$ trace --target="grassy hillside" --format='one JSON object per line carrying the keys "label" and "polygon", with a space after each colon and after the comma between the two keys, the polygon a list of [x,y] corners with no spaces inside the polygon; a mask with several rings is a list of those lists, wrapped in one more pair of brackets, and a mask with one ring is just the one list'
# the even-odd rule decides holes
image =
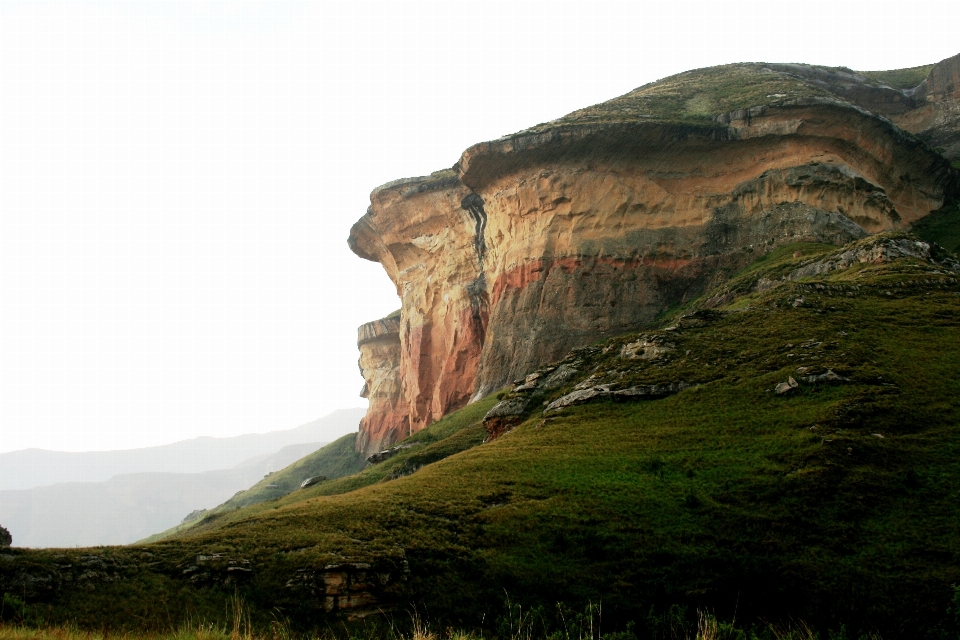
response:
{"label": "grassy hillside", "polygon": [[[35,552],[16,550],[0,558],[0,589],[25,595],[33,619],[103,625],[175,626],[182,619],[221,619],[228,596],[238,592],[265,626],[277,614],[301,628],[327,627],[324,593],[331,594],[330,572],[349,565],[377,576],[367,594],[381,611],[415,606],[434,622],[501,636],[514,613],[534,614],[545,636],[587,605],[601,603],[605,630],[630,628],[637,637],[659,637],[655,621],[703,608],[744,628],[764,622],[803,620],[824,632],[845,627],[849,637],[878,630],[885,637],[956,637],[955,619],[948,612],[960,575],[960,465],[960,412],[955,401],[960,377],[960,279],[939,264],[907,257],[886,264],[860,263],[816,276],[796,276],[797,271],[841,252],[825,245],[794,245],[763,257],[711,297],[726,305],[670,321],[671,327],[646,332],[645,338],[669,346],[655,359],[623,360],[620,352],[640,336],[623,336],[574,353],[566,361],[579,375],[542,397],[551,402],[585,380],[626,386],[683,381],[692,386],[660,401],[630,402],[603,400],[544,414],[539,399],[521,426],[487,444],[476,421],[496,399],[464,409],[414,438],[423,443],[359,474],[221,515],[169,540],[139,547]],[[830,370],[848,381],[816,383],[805,380]],[[779,396],[773,389],[793,376],[799,388]]]}
{"label": "grassy hillside", "polygon": [[328,480],[319,482],[314,487],[329,483],[339,478],[357,473],[366,465],[366,460],[354,450],[355,434],[348,434],[322,447],[281,470],[269,474],[248,489],[239,491],[227,501],[212,509],[201,518],[184,523],[140,541],[142,543],[154,542],[196,528],[205,528],[229,513],[245,507],[267,501],[272,501],[300,490],[300,486],[307,478],[324,477]]}
{"label": "grassy hillside", "polygon": [[[496,396],[491,396],[433,424],[404,441],[402,445],[412,445],[380,464],[370,465],[358,454],[353,451],[354,436],[344,437],[282,471],[272,475],[246,492],[241,493],[197,522],[165,532],[149,542],[174,536],[193,535],[203,531],[215,530],[229,523],[245,519],[256,513],[272,510],[318,496],[329,496],[343,494],[371,485],[410,475],[424,466],[482,443],[486,433],[480,423],[483,416],[497,401]],[[277,482],[276,478],[287,480],[283,487],[294,487],[293,479],[301,476],[305,467],[318,472],[326,470],[328,480],[302,489],[296,483],[296,489],[282,492],[278,489],[267,489],[262,486],[266,483]],[[332,459],[347,461],[339,470],[323,463]],[[363,470],[352,474],[338,473],[352,468]],[[239,512],[240,505],[249,507]]]}
{"label": "grassy hillside", "polygon": [[954,253],[960,253],[960,202],[954,202],[947,205],[914,223],[912,230],[915,234],[925,240],[938,243]]}

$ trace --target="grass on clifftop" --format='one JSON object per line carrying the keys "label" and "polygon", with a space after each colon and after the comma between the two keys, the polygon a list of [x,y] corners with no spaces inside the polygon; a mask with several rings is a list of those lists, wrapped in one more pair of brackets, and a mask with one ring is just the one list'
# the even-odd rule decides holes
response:
{"label": "grass on clifftop", "polygon": [[[672,611],[709,611],[744,628],[804,620],[817,632],[852,637],[878,632],[885,638],[955,638],[958,630],[948,610],[960,577],[960,408],[955,401],[960,377],[960,282],[929,263],[908,259],[882,265],[866,264],[758,292],[744,285],[762,278],[775,279],[811,259],[838,251],[825,245],[794,245],[767,255],[732,281],[742,296],[717,310],[681,321],[673,331],[648,330],[673,345],[661,358],[625,361],[618,354],[635,336],[623,336],[570,354],[580,374],[621,380],[623,385],[685,380],[693,386],[669,398],[644,402],[599,401],[545,415],[537,408],[526,422],[496,441],[479,444],[483,434],[473,425],[494,399],[465,408],[417,436],[425,443],[357,475],[235,511],[175,538],[146,546],[89,550],[16,550],[0,558],[0,585],[17,584],[17,576],[32,576],[26,593],[31,619],[87,625],[175,626],[182,619],[222,619],[226,600],[238,592],[251,607],[253,619],[268,628],[273,615],[290,621],[295,629],[320,629],[335,624],[323,611],[323,594],[301,589],[302,576],[346,563],[369,563],[398,589],[377,606],[401,611],[413,605],[433,623],[499,638],[515,637],[500,624],[519,608],[540,620],[537,635],[561,634],[572,612],[602,603],[604,629],[626,633],[616,639],[673,637],[655,625]],[[802,377],[830,369],[850,382],[813,385]],[[797,391],[779,396],[772,389],[792,376],[801,382]],[[247,569],[249,573],[229,573],[227,559]],[[198,561],[219,554],[222,568]]]}
{"label": "grass on clifftop", "polygon": [[614,121],[656,120],[696,124],[711,123],[718,114],[769,103],[774,100],[813,96],[833,97],[829,91],[788,75],[771,71],[761,64],[747,63],[706,68],[686,72],[646,85],[619,97],[572,113],[551,124],[584,123]]}
{"label": "grass on clifftop", "polygon": [[858,71],[857,73],[887,85],[896,89],[911,89],[920,85],[926,78],[934,66],[933,64],[904,69],[881,71]]}
{"label": "grass on clifftop", "polygon": [[[654,121],[697,125],[712,124],[717,115],[747,108],[803,98],[827,98],[844,101],[850,100],[847,89],[853,73],[863,76],[863,86],[876,87],[882,84],[897,89],[909,89],[917,86],[926,78],[934,64],[905,69],[881,71],[853,71],[849,69],[802,65],[793,67],[766,63],[737,63],[688,71],[647,84],[619,97],[575,111],[557,120],[532,127],[530,131],[540,131],[561,125],[618,122]],[[845,76],[830,79],[830,72],[842,72]]]}

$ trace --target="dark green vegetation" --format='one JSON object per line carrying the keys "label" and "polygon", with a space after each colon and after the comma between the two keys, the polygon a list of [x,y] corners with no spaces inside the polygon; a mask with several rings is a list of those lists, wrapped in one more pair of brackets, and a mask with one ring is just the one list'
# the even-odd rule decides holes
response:
{"label": "dark green vegetation", "polygon": [[918,236],[930,242],[935,242],[956,253],[960,252],[960,202],[953,202],[932,213],[926,217],[913,224],[913,232]]}
{"label": "dark green vegetation", "polygon": [[[600,401],[545,415],[535,408],[523,425],[485,445],[478,421],[495,399],[469,406],[409,440],[423,443],[361,473],[207,519],[175,538],[144,546],[87,550],[12,551],[0,557],[0,589],[26,599],[30,619],[104,627],[174,627],[185,619],[223,619],[225,598],[237,591],[266,627],[274,615],[307,629],[328,624],[323,593],[305,577],[350,563],[367,563],[386,580],[374,594],[383,609],[414,606],[433,623],[507,637],[498,625],[515,611],[538,612],[543,635],[562,628],[557,602],[570,614],[601,602],[605,630],[630,629],[637,637],[677,637],[658,630],[656,621],[705,609],[740,626],[803,620],[822,632],[846,625],[847,638],[878,630],[885,637],[956,638],[953,584],[960,582],[960,413],[955,399],[960,388],[960,279],[932,262],[906,258],[883,264],[859,264],[823,275],[784,281],[791,271],[841,251],[825,245],[792,245],[761,257],[717,293],[732,293],[725,306],[670,320],[646,334],[670,346],[655,360],[622,360],[621,348],[638,336],[624,336],[575,352],[567,359],[581,374],[547,398],[560,397],[589,374],[631,385],[684,380],[694,386],[669,398],[645,402]],[[830,370],[851,381],[837,384],[807,383],[804,378]],[[772,390],[793,376],[800,388],[781,396]],[[764,292],[755,291],[760,280],[780,284]]]}

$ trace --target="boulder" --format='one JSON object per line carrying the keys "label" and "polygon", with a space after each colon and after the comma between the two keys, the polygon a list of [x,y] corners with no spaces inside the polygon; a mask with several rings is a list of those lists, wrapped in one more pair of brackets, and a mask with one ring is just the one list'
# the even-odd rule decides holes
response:
{"label": "boulder", "polygon": [[675,350],[675,345],[662,339],[660,336],[642,336],[639,340],[624,345],[621,349],[620,358],[627,360],[655,360],[666,354]]}
{"label": "boulder", "polygon": [[327,476],[316,476],[305,479],[301,484],[300,487],[302,489],[316,484],[323,481],[327,480]]}
{"label": "boulder", "polygon": [[377,464],[386,460],[392,457],[401,451],[413,447],[420,446],[422,443],[410,443],[408,444],[402,444],[376,453],[368,457],[367,460],[370,464]]}
{"label": "boulder", "polygon": [[689,383],[683,382],[672,382],[674,383],[647,385],[639,385],[624,389],[613,390],[610,385],[599,385],[585,389],[576,390],[559,398],[547,406],[544,413],[553,412],[571,406],[586,403],[599,398],[610,398],[621,401],[638,400],[649,400],[663,398],[677,393],[689,387]]}
{"label": "boulder", "polygon": [[779,383],[775,388],[776,395],[783,395],[791,392],[798,388],[799,388],[799,384],[792,376],[788,378],[788,381]]}
{"label": "boulder", "polygon": [[829,368],[825,373],[818,375],[810,375],[803,378],[804,381],[811,384],[825,384],[850,382],[850,379],[837,374]]}

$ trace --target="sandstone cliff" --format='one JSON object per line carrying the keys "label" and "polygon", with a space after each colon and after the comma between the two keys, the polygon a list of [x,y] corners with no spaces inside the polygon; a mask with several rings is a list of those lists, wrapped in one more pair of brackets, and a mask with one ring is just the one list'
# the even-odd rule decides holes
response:
{"label": "sandstone cliff", "polygon": [[916,90],[894,89],[853,72],[792,65],[733,65],[681,74],[544,125],[466,149],[453,170],[387,184],[373,191],[370,209],[352,228],[349,245],[359,256],[380,262],[397,288],[402,308],[394,345],[381,351],[395,377],[372,383],[367,371],[380,370],[377,352],[361,345],[361,363],[368,390],[385,389],[361,426],[358,450],[371,452],[496,389],[579,346],[642,326],[672,306],[684,303],[771,247],[799,240],[840,244],[879,231],[907,227],[955,195],[957,180],[948,160],[915,137],[854,101],[858,99],[901,119],[932,104],[957,105],[951,59],[933,67],[920,108]]}
{"label": "sandstone cliff", "polygon": [[407,403],[402,393],[400,381],[400,314],[396,313],[385,318],[362,325],[358,330],[359,366],[365,383],[360,396],[369,399],[368,412],[361,422],[356,446],[358,451],[376,450],[382,445],[387,445],[410,434]]}

